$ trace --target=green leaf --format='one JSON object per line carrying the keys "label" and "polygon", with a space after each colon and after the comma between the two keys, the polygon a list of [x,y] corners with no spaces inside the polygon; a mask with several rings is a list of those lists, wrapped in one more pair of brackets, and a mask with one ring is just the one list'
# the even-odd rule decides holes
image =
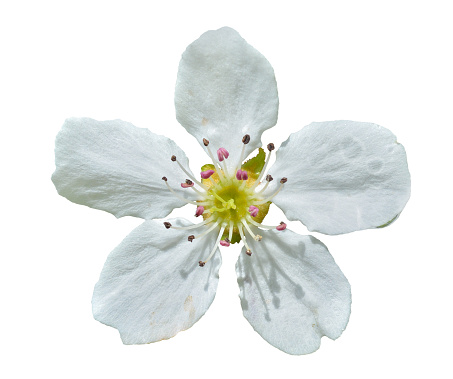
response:
{"label": "green leaf", "polygon": [[266,155],[265,151],[261,148],[259,148],[258,154],[254,157],[245,162],[242,166],[242,169],[254,174],[259,175],[264,166],[265,162]]}

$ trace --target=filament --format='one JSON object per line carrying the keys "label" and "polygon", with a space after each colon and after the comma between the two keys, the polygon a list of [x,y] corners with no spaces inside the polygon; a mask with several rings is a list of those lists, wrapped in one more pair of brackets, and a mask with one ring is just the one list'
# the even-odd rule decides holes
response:
{"label": "filament", "polygon": [[181,196],[174,191],[167,182],[166,180],[164,181],[167,187],[176,197],[185,202],[191,204],[199,206],[200,205],[208,205],[208,203],[199,202],[191,201],[187,199],[182,196]]}
{"label": "filament", "polygon": [[263,169],[262,169],[258,178],[252,186],[251,188],[252,190],[258,186],[259,185],[262,178],[267,168],[267,166],[269,162],[272,152],[272,150],[270,150],[266,158],[266,160]]}
{"label": "filament", "polygon": [[218,221],[208,229],[202,233],[194,237],[194,239],[198,239],[201,238],[212,231],[212,230],[220,224],[220,221]]}
{"label": "filament", "polygon": [[260,205],[265,203],[269,201],[274,197],[280,192],[284,185],[284,183],[281,183],[279,188],[278,188],[276,192],[275,192],[271,195],[265,199],[257,202],[256,201],[255,205]]}
{"label": "filament", "polygon": [[187,176],[201,187],[205,189],[206,190],[208,190],[208,187],[207,187],[203,184],[200,182],[189,173],[181,164],[177,159],[176,161],[177,163],[181,169],[185,172]]}
{"label": "filament", "polygon": [[232,240],[233,233],[234,227],[234,225],[233,221],[230,221],[229,224],[229,239],[231,243]]}
{"label": "filament", "polygon": [[208,257],[204,262],[205,263],[207,263],[211,258],[213,256],[217,249],[222,236],[226,226],[226,224],[223,224],[218,235],[216,242],[211,252]]}
{"label": "filament", "polygon": [[183,227],[177,227],[172,225],[171,227],[172,229],[181,230],[188,230],[197,228],[207,224],[213,221],[211,218],[209,218],[204,221],[200,223],[189,226]]}

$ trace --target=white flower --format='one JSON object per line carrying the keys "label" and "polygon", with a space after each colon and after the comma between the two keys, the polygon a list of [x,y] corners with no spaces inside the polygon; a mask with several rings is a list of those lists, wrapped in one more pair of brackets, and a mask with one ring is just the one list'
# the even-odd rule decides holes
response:
{"label": "white flower", "polygon": [[[134,216],[146,219],[108,257],[93,294],[93,314],[97,320],[118,329],[124,344],[142,344],[169,338],[193,325],[208,309],[215,296],[221,259],[218,245],[227,246],[241,238],[244,244],[236,267],[243,313],[255,330],[272,345],[290,354],[305,354],[317,350],[323,335],[336,340],[346,327],[350,315],[351,295],[349,283],[324,245],[314,237],[299,235],[287,229],[285,224],[267,227],[261,223],[267,212],[270,201],[280,207],[289,219],[302,221],[310,230],[328,234],[338,234],[387,225],[400,214],[410,195],[410,180],[404,148],[390,131],[375,124],[347,121],[313,123],[290,136],[277,152],[275,163],[264,177],[273,146],[269,143],[266,161],[262,149],[256,158],[243,165],[242,161],[261,145],[261,133],[277,123],[278,97],[273,69],[266,59],[229,27],[204,34],[187,48],[180,62],[175,95],[177,119],[208,153],[212,164],[203,168],[200,179],[190,171],[186,155],[172,140],[119,120],[102,122],[84,118],[67,119],[56,139],[56,169],[52,178],[59,193],[74,202],[110,212],[117,217]],[[195,225],[186,220],[169,220],[163,225],[151,219],[164,217],[186,203],[192,203],[197,216],[203,215],[204,221]]]}

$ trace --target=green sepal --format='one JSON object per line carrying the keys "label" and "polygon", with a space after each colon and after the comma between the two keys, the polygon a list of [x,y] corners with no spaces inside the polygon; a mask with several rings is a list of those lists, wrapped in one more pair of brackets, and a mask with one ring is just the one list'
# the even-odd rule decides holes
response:
{"label": "green sepal", "polygon": [[396,215],[396,216],[389,221],[382,225],[375,227],[378,228],[384,228],[388,226],[394,222],[399,216],[399,214]]}
{"label": "green sepal", "polygon": [[206,164],[202,166],[201,169],[202,173],[204,171],[210,170],[214,170],[215,172],[215,168],[213,164]]}
{"label": "green sepal", "polygon": [[254,157],[248,160],[242,164],[242,170],[244,170],[248,172],[249,173],[254,174],[254,176],[258,177],[263,168],[265,163],[266,154],[264,150],[265,149],[259,148],[258,154]]}
{"label": "green sepal", "polygon": [[[233,244],[237,243],[241,241],[241,238],[238,230],[236,229],[238,228],[234,228],[233,230],[232,241],[231,239],[230,243]],[[224,232],[223,237],[222,235],[222,240],[224,240],[229,237],[229,232]]]}

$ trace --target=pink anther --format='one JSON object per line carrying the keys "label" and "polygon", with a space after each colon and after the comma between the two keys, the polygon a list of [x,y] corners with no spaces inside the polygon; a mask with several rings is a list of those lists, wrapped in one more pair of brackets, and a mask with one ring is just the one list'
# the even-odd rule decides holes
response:
{"label": "pink anther", "polygon": [[247,171],[239,170],[238,170],[236,174],[237,181],[238,180],[246,180],[248,179],[248,175]]}
{"label": "pink anther", "polygon": [[215,171],[213,170],[205,170],[207,171],[202,171],[200,174],[203,179],[207,179],[215,173]]}
{"label": "pink anther", "polygon": [[194,183],[190,181],[185,181],[187,182],[181,183],[181,187],[184,188],[189,188],[194,186]]}
{"label": "pink anther", "polygon": [[218,159],[220,162],[229,157],[229,153],[226,149],[221,147],[217,151]]}
{"label": "pink anther", "polygon": [[203,206],[198,206],[196,210],[195,217],[199,217],[200,216],[204,213],[205,209]]}
{"label": "pink anther", "polygon": [[250,213],[252,217],[256,217],[259,211],[259,207],[258,209],[257,207],[252,205],[253,206],[250,206],[248,210]]}
{"label": "pink anther", "polygon": [[283,222],[281,222],[280,225],[279,225],[275,228],[280,231],[285,230],[287,226],[288,225]]}
{"label": "pink anther", "polygon": [[226,240],[221,240],[220,243],[220,245],[226,247],[230,246],[230,243],[228,239],[224,239]]}

